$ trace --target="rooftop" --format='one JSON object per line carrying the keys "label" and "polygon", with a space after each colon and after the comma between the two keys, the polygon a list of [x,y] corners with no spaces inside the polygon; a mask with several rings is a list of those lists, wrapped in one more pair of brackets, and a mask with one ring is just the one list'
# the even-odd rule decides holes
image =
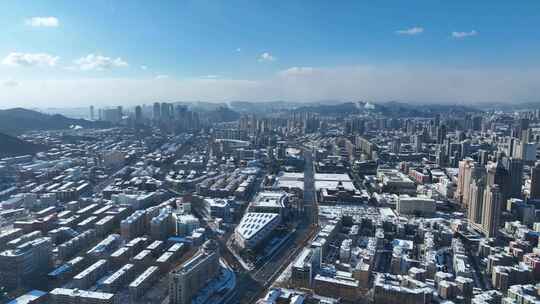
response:
{"label": "rooftop", "polygon": [[276,213],[267,213],[247,212],[244,216],[241,221],[237,227],[237,232],[245,239],[249,239],[251,238],[267,225],[280,216]]}

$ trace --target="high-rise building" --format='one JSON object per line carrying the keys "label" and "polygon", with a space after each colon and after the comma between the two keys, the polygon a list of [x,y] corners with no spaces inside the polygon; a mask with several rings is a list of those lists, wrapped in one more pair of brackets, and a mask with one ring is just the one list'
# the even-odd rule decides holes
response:
{"label": "high-rise building", "polygon": [[90,120],[94,120],[94,106],[92,106],[94,105],[90,106]]}
{"label": "high-rise building", "polygon": [[481,227],[483,215],[483,205],[485,186],[485,177],[473,180],[472,184],[470,186],[469,196],[468,217],[469,223],[476,227]]}
{"label": "high-rise building", "polygon": [[172,115],[171,107],[172,109],[172,104],[168,103],[161,103],[161,120],[163,121],[167,121],[171,119],[171,113]]}
{"label": "high-rise building", "polygon": [[472,119],[472,129],[475,131],[480,131],[482,128],[482,123],[483,117],[481,116],[474,116]]}
{"label": "high-rise building", "polygon": [[482,229],[487,237],[492,237],[496,236],[499,225],[501,211],[502,201],[502,193],[500,187],[496,184],[490,185],[488,184],[484,193],[483,207],[482,218]]}
{"label": "high-rise building", "polygon": [[161,106],[159,102],[155,102],[153,106],[153,117],[154,122],[159,122],[161,119]]}
{"label": "high-rise building", "polygon": [[219,253],[216,242],[211,240],[206,242],[198,253],[169,274],[169,303],[174,304],[185,304],[192,303],[193,298],[205,285],[219,274]]}
{"label": "high-rise building", "polygon": [[135,109],[135,124],[137,125],[141,125],[143,121],[142,108],[141,106],[136,106]]}
{"label": "high-rise building", "polygon": [[529,141],[530,136],[529,127],[529,119],[525,118],[521,118],[523,119],[520,119],[518,128],[521,141],[524,143],[528,143]]}
{"label": "high-rise building", "polygon": [[495,163],[488,164],[487,169],[487,186],[491,186],[498,185],[502,197],[502,201],[506,201],[509,197],[510,179],[508,172],[504,166],[502,165],[502,161],[499,161]]}
{"label": "high-rise building", "polygon": [[531,172],[530,191],[530,199],[540,199],[540,162],[537,162],[534,167],[531,168]]}
{"label": "high-rise building", "polygon": [[522,194],[523,174],[523,161],[519,159],[511,158],[503,158],[503,165],[508,173],[508,193],[507,191],[508,198],[521,198]]}
{"label": "high-rise building", "polygon": [[468,140],[464,140],[461,142],[460,153],[461,157],[464,158],[468,156],[469,156],[470,151],[471,147],[471,143],[470,140],[466,139]]}
{"label": "high-rise building", "polygon": [[480,171],[482,170],[480,166],[476,166],[474,162],[471,158],[467,158],[460,161],[458,167],[459,167],[458,176],[458,180],[456,193],[458,202],[464,206],[468,206],[469,194],[469,190],[473,177],[479,176],[481,174]]}
{"label": "high-rise building", "polygon": [[416,154],[422,152],[422,136],[420,135],[414,135],[413,140]]}

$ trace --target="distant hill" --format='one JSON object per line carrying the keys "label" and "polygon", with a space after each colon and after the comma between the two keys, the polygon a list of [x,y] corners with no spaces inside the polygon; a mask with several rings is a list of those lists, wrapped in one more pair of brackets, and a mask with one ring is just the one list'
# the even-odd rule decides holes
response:
{"label": "distant hill", "polygon": [[326,105],[340,104],[341,102],[337,101],[327,100],[328,101],[306,102],[275,101],[233,101],[229,102],[230,107],[235,111],[242,113],[246,113],[263,114],[270,112],[277,112],[282,111],[293,110],[299,108],[315,106]]}
{"label": "distant hill", "polygon": [[376,111],[379,111],[388,116],[399,117],[431,117],[437,114],[444,114],[451,113],[455,114],[476,113],[480,113],[482,111],[474,107],[460,105],[442,104],[420,104],[392,101],[391,102],[374,104]]}
{"label": "distant hill", "polygon": [[419,104],[401,102],[371,103],[359,101],[360,102],[348,102],[335,104],[315,105],[300,107],[294,110],[298,112],[308,112],[317,113],[323,115],[329,115],[346,116],[350,114],[379,113],[389,117],[432,117],[437,114],[446,113],[450,113],[459,114],[481,112],[481,111],[475,108],[465,106],[457,105],[427,104],[417,105]]}
{"label": "distant hill", "polygon": [[72,119],[58,114],[52,115],[46,114],[31,110],[20,108],[12,108],[14,109],[0,110],[0,132],[11,134],[19,134],[26,131],[35,130],[52,130],[67,129],[74,125],[78,125],[87,128],[96,128],[108,126],[110,124],[103,122],[95,122],[82,119]]}
{"label": "distant hill", "polygon": [[361,113],[364,109],[359,108],[357,104],[352,102],[347,102],[345,103],[334,104],[316,105],[312,105],[308,106],[300,107],[294,110],[296,112],[311,112],[320,114],[325,115],[343,115]]}
{"label": "distant hill", "polygon": [[41,145],[37,145],[6,134],[0,133],[0,158],[7,157],[25,155],[30,154],[34,154],[46,150],[46,147]]}

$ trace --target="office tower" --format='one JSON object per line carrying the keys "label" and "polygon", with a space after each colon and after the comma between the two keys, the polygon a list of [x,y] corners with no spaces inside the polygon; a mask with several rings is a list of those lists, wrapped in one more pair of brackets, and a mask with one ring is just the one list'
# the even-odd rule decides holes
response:
{"label": "office tower", "polygon": [[482,229],[487,237],[492,237],[496,236],[499,225],[501,211],[503,198],[500,187],[496,184],[490,185],[488,184],[484,193],[483,208],[482,217]]}
{"label": "office tower", "polygon": [[169,290],[170,304],[186,304],[190,303],[197,292],[206,286],[206,284],[219,274],[219,253],[216,242],[209,239],[203,246],[199,252],[187,261],[185,262],[178,268],[169,273]]}
{"label": "office tower", "polygon": [[531,168],[531,172],[530,191],[530,199],[540,199],[540,162],[536,162],[535,166]]}
{"label": "office tower", "polygon": [[507,158],[503,158],[503,165],[508,173],[508,193],[507,191],[508,198],[521,198],[522,192],[522,187],[523,165],[523,161],[519,159],[511,158],[505,157]]}
{"label": "office tower", "polygon": [[123,108],[122,106],[118,106],[117,109],[118,112],[120,117],[124,116],[123,115]]}
{"label": "office tower", "polygon": [[497,162],[489,164],[487,167],[487,186],[492,186],[496,184],[498,185],[502,197],[502,201],[506,201],[508,199],[509,195],[508,196],[510,185],[510,177],[506,168],[502,165],[502,161]]}
{"label": "office tower", "polygon": [[90,106],[90,120],[94,120],[94,106]]}
{"label": "office tower", "polygon": [[456,193],[457,199],[459,203],[465,206],[467,205],[468,197],[468,189],[470,185],[471,181],[472,169],[474,166],[474,161],[470,157],[459,162],[458,180],[457,185]]}
{"label": "office tower", "polygon": [[135,109],[135,124],[137,125],[141,125],[143,120],[142,113],[142,107],[140,106],[136,106]]}
{"label": "office tower", "polygon": [[485,182],[485,177],[480,177],[482,178],[475,179],[470,186],[469,196],[468,217],[469,223],[477,227],[480,227],[482,223],[483,213],[483,204],[485,187],[486,180]]}

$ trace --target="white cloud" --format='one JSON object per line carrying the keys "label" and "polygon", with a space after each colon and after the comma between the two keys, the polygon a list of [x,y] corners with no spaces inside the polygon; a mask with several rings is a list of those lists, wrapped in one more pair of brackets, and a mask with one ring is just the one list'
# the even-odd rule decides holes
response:
{"label": "white cloud", "polygon": [[159,74],[161,75],[158,75],[154,78],[158,80],[164,79],[168,79],[169,77],[170,76],[163,74]]}
{"label": "white cloud", "polygon": [[276,60],[276,58],[274,56],[267,52],[263,52],[259,57],[258,61],[261,62],[271,62]]}
{"label": "white cloud", "polygon": [[58,18],[54,17],[33,17],[25,20],[25,24],[29,26],[36,27],[58,27],[60,24]]}
{"label": "white cloud", "polygon": [[91,54],[80,58],[74,61],[75,67],[83,71],[101,71],[109,69],[116,67],[127,67],[128,63],[119,57],[115,59],[100,55]]}
{"label": "white cloud", "polygon": [[412,28],[401,30],[397,30],[395,33],[399,35],[410,35],[410,36],[414,35],[418,35],[424,32],[424,28],[420,27],[412,27]]}
{"label": "white cloud", "polygon": [[476,30],[472,30],[468,32],[452,32],[452,37],[457,39],[461,39],[469,37],[476,36],[478,35],[478,32]]}
{"label": "white cloud", "polygon": [[205,75],[201,78],[211,79],[215,79],[220,78],[220,76],[215,74],[208,74],[210,75]]}
{"label": "white cloud", "polygon": [[279,75],[284,76],[304,76],[313,74],[315,71],[316,70],[312,67],[292,67],[290,68],[279,72]]}
{"label": "white cloud", "polygon": [[2,61],[2,64],[10,66],[51,66],[49,67],[55,66],[59,58],[59,57],[54,56],[44,53],[24,53],[12,52],[5,57]]}
{"label": "white cloud", "polygon": [[146,70],[149,68],[145,65],[142,65],[140,66],[141,70]]}
{"label": "white cloud", "polygon": [[3,84],[4,86],[9,87],[16,87],[20,85],[20,83],[12,79],[10,79],[3,82]]}

